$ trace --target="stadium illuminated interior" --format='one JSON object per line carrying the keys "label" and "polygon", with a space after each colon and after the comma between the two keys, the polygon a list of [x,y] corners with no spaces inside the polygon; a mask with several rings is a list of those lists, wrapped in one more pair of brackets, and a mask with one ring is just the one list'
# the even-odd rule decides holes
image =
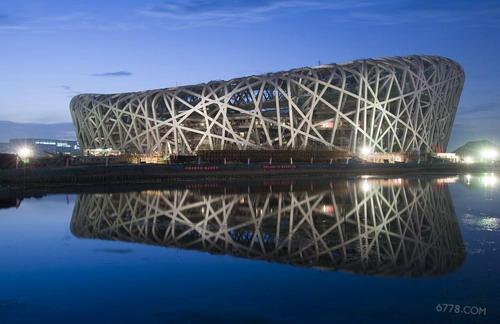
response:
{"label": "stadium illuminated interior", "polygon": [[200,152],[233,151],[326,151],[350,154],[385,154],[419,152],[442,152],[446,149],[464,81],[464,72],[459,64],[449,59],[436,56],[407,56],[376,59],[364,59],[341,64],[330,64],[233,79],[228,81],[213,81],[202,84],[130,93],[104,95],[98,94],[82,94],[73,98],[70,107],[79,142],[85,154],[93,155],[111,152],[123,154],[155,155],[164,158],[177,155],[194,156]]}

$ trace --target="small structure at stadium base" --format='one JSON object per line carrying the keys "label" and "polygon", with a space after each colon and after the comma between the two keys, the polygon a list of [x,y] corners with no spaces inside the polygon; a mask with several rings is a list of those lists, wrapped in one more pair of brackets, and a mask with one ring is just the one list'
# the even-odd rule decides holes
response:
{"label": "small structure at stadium base", "polygon": [[83,94],[72,98],[70,108],[78,139],[86,155],[105,154],[137,154],[149,156],[195,155],[199,152],[214,151],[328,151],[343,155],[360,156],[365,159],[377,161],[389,156],[392,161],[405,160],[406,154],[445,152],[464,81],[464,71],[458,63],[446,58],[435,56],[407,56],[378,59],[365,59],[338,65],[334,64],[302,68],[287,71],[194,85],[131,93],[105,95]]}

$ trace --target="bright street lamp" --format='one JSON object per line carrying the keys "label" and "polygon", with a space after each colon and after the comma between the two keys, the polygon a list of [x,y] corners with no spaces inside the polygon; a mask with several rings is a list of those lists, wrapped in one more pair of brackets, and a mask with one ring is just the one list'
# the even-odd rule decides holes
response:
{"label": "bright street lamp", "polygon": [[32,155],[32,150],[28,147],[24,146],[24,147],[19,148],[17,153],[20,158],[24,160],[30,158]]}
{"label": "bright street lamp", "polygon": [[373,151],[373,149],[371,147],[367,146],[362,146],[360,149],[361,156],[362,155],[368,155],[372,153]]}
{"label": "bright street lamp", "polygon": [[482,157],[487,160],[495,160],[497,158],[498,154],[498,152],[494,149],[486,149],[482,151],[481,154]]}

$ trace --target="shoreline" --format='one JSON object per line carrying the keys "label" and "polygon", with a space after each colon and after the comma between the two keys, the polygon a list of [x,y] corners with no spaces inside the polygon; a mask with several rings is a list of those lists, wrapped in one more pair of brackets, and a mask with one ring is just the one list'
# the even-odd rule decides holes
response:
{"label": "shoreline", "polygon": [[49,192],[70,189],[65,192],[79,191],[86,188],[98,187],[116,187],[121,188],[125,185],[130,186],[160,186],[164,187],[169,185],[205,182],[213,183],[217,182],[252,181],[256,179],[265,180],[281,181],[291,179],[328,177],[329,178],[355,178],[365,175],[384,177],[404,176],[408,177],[447,176],[468,173],[495,172],[500,170],[499,165],[466,165],[432,164],[421,165],[413,164],[366,164],[340,165],[299,163],[295,164],[262,164],[223,164],[219,165],[211,164],[155,164],[96,166],[81,166],[23,169],[0,170],[0,195],[18,192]]}

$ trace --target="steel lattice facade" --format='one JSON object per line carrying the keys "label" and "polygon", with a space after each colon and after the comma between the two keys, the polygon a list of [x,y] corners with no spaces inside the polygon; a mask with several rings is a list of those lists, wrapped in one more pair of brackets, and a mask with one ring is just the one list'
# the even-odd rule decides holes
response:
{"label": "steel lattice facade", "polygon": [[313,148],[356,152],[362,147],[369,147],[375,152],[440,152],[446,149],[464,80],[464,70],[454,61],[438,56],[408,56],[391,58],[359,60],[340,65],[334,64],[247,77],[224,81],[215,81],[203,84],[140,92],[107,95],[89,94],[78,95],[71,100],[70,108],[79,141],[85,152],[95,149],[111,149],[126,153],[167,155],[174,154],[194,154],[200,150],[308,149]]}
{"label": "steel lattice facade", "polygon": [[286,190],[278,191],[274,188],[268,192],[250,193],[244,190],[227,194],[185,189],[175,190],[96,194],[80,194],[76,203],[71,222],[71,232],[78,237],[125,241],[206,251],[215,254],[225,254],[280,263],[333,270],[343,270],[371,274],[406,276],[438,275],[452,271],[464,262],[465,249],[449,192],[447,187],[428,180],[407,181],[400,179],[330,182],[330,189],[294,191],[292,186]]}

